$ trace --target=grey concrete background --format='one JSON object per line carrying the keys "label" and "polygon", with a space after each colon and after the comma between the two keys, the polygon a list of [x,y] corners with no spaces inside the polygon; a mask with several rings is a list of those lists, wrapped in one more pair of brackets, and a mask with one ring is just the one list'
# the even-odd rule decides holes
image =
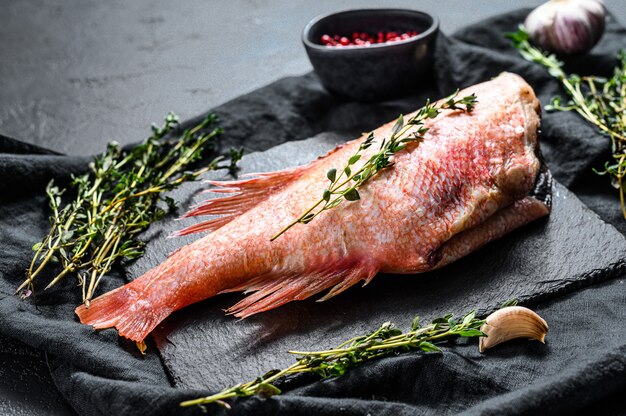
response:
{"label": "grey concrete background", "polygon": [[[447,33],[490,16],[523,7],[535,7],[543,0],[504,0],[368,1],[192,0],[181,2],[146,0],[123,1],[73,0],[2,0],[0,16],[0,133],[64,153],[82,155],[99,153],[110,139],[130,143],[144,138],[151,122],[160,122],[168,111],[173,111],[184,119],[285,76],[304,74],[312,69],[300,43],[300,33],[305,24],[316,15],[349,8],[378,7],[405,7],[423,10],[440,16],[442,30]],[[0,415],[48,415],[73,413],[57,392],[50,378],[43,354],[11,339],[0,337]],[[606,0],[607,7],[622,24],[626,23],[626,0]]]}
{"label": "grey concrete background", "polygon": [[[442,30],[449,33],[465,25],[496,14],[521,7],[539,5],[542,0],[520,0],[354,1],[279,1],[243,0],[221,1],[191,0],[180,2],[145,0],[128,1],[66,0],[25,0],[6,3],[0,18],[0,133],[71,154],[89,154],[99,151],[111,139],[126,143],[143,139],[151,122],[160,122],[168,111],[173,111],[184,119],[282,77],[302,74],[312,69],[300,43],[300,33],[305,24],[316,15],[347,8],[395,6],[421,9],[440,16]],[[626,2],[622,0],[607,0],[607,5],[622,21],[626,21]]]}

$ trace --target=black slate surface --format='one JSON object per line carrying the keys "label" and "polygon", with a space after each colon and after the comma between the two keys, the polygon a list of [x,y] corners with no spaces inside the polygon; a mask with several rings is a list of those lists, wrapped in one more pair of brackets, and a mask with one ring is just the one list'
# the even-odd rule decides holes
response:
{"label": "black slate surface", "polygon": [[[405,324],[418,314],[427,320],[451,312],[459,315],[472,309],[491,310],[508,299],[517,298],[523,302],[538,302],[617,275],[626,271],[626,239],[613,227],[603,222],[562,185],[555,182],[553,192],[553,211],[547,219],[541,219],[440,270],[420,275],[379,275],[365,288],[355,287],[323,304],[310,300],[290,303],[277,309],[243,320],[225,316],[223,310],[235,303],[243,295],[231,294],[207,300],[178,312],[159,326],[154,335],[163,360],[177,386],[187,388],[204,388],[216,390],[253,378],[273,368],[283,368],[294,361],[285,351],[330,348],[355,335],[366,332],[387,321]],[[303,164],[326,152],[347,137],[335,134],[322,134],[310,139],[282,144],[267,151],[247,155],[240,163],[242,173],[272,171]],[[184,239],[166,238],[171,232],[199,220],[192,218],[181,221],[160,223],[154,226],[147,249],[148,255],[132,265],[129,270],[133,279],[166,258],[167,254],[199,236],[189,236]],[[198,194],[198,184],[192,184],[176,193],[177,199],[197,203],[212,194]],[[212,174],[207,179],[223,179],[224,175]]]}

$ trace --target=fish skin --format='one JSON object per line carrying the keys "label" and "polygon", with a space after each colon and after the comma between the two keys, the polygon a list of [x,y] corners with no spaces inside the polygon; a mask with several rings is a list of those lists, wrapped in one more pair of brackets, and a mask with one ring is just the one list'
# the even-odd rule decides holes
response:
{"label": "fish skin", "polygon": [[[335,295],[362,280],[367,283],[379,272],[415,274],[442,267],[516,228],[549,213],[548,205],[530,196],[540,168],[537,147],[540,105],[531,87],[518,75],[504,73],[494,79],[461,91],[460,96],[476,93],[478,102],[471,114],[446,109],[435,119],[425,122],[429,129],[422,143],[412,144],[394,156],[394,166],[381,172],[360,189],[361,201],[345,203],[320,215],[307,225],[298,224],[274,241],[269,239],[309,208],[329,183],[325,173],[331,168],[342,168],[349,157],[355,153],[365,136],[340,146],[308,165],[282,172],[261,174],[258,178],[218,183],[215,191],[237,193],[196,206],[190,215],[225,214],[217,224],[211,223],[206,227],[211,233],[178,250],[161,264],[129,284],[94,299],[88,309],[81,305],[75,310],[82,322],[100,328],[116,327],[120,335],[136,341],[142,341],[156,325],[177,309],[224,292],[245,291],[251,294],[227,311],[239,317],[246,317],[332,288],[324,299]],[[354,170],[378,149],[379,139],[389,137],[394,121],[374,130],[376,141],[363,155]]]}

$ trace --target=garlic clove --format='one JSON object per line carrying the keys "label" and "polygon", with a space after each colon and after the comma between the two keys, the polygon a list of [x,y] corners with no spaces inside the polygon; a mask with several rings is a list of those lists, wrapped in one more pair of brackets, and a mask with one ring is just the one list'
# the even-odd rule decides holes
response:
{"label": "garlic clove", "polygon": [[544,343],[545,337],[549,329],[546,321],[533,311],[527,308],[518,306],[513,306],[500,309],[486,317],[486,323],[479,329],[488,336],[479,338],[479,350],[482,354],[485,350],[506,341],[517,338],[525,338],[537,340]]}
{"label": "garlic clove", "polygon": [[534,9],[527,17],[524,24],[531,40],[545,50],[563,55],[586,53],[599,41],[604,31],[606,11],[603,0],[552,0]]}

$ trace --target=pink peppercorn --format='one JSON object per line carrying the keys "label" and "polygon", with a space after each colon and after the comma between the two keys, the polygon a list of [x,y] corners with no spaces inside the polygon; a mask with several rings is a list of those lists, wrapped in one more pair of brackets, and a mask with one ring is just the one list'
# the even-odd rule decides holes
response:
{"label": "pink peppercorn", "polygon": [[374,34],[369,34],[365,32],[353,32],[350,37],[337,35],[332,36],[325,34],[321,36],[321,43],[326,46],[332,47],[353,46],[366,46],[389,42],[394,42],[409,39],[418,35],[418,31],[410,31],[399,33],[394,31],[386,32],[381,32]]}

